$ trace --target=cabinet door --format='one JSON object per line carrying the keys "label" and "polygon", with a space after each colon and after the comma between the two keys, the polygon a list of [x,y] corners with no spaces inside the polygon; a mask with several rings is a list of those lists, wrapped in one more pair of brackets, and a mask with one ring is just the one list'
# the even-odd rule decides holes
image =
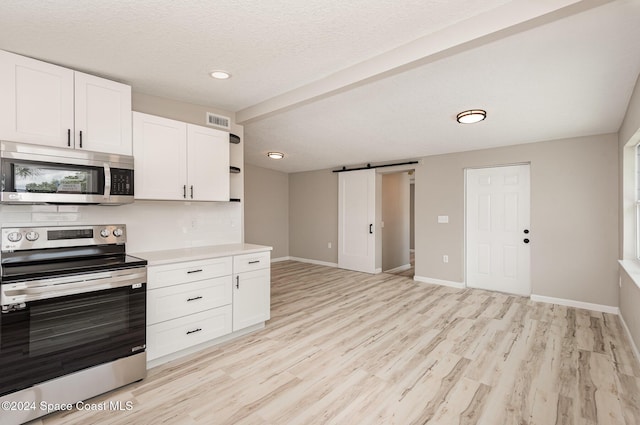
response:
{"label": "cabinet door", "polygon": [[188,156],[188,195],[189,199],[204,201],[229,201],[229,136],[227,132],[194,125],[188,124],[187,148]]}
{"label": "cabinet door", "polygon": [[127,155],[132,155],[131,130],[131,87],[127,85],[75,71],[75,148],[93,151]]}
{"label": "cabinet door", "polygon": [[135,199],[146,199],[184,200],[186,192],[186,123],[136,112],[133,112],[133,147],[135,170]]}
{"label": "cabinet door", "polygon": [[73,71],[65,68],[6,52],[0,50],[0,139],[4,140],[62,147],[73,147],[74,143],[73,127],[74,123]]}
{"label": "cabinet door", "polygon": [[263,269],[254,271],[236,274],[233,277],[233,332],[265,321],[270,318],[270,269]]}

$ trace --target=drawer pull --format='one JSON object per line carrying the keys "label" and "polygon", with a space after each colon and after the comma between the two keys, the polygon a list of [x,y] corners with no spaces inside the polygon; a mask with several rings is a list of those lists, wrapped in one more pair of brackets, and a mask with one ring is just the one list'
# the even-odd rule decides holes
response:
{"label": "drawer pull", "polygon": [[253,264],[260,263],[260,260],[252,260],[254,261],[249,261],[248,265],[249,264]]}
{"label": "drawer pull", "polygon": [[189,331],[186,332],[187,335],[202,331],[202,329],[201,328],[197,328],[197,329]]}
{"label": "drawer pull", "polygon": [[195,270],[187,271],[187,274],[189,274],[201,272],[203,271],[202,269],[199,269]]}
{"label": "drawer pull", "polygon": [[198,297],[189,298],[188,297],[187,302],[198,300],[204,298],[201,296],[196,296]]}

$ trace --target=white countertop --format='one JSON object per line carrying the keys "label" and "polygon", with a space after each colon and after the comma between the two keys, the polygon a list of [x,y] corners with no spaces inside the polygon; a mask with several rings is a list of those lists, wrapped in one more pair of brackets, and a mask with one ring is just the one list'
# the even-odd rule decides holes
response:
{"label": "white countertop", "polygon": [[231,244],[207,246],[178,249],[130,253],[130,255],[147,260],[149,266],[175,263],[180,262],[237,255],[248,254],[267,251],[271,251],[273,247],[251,244],[240,243],[236,244]]}

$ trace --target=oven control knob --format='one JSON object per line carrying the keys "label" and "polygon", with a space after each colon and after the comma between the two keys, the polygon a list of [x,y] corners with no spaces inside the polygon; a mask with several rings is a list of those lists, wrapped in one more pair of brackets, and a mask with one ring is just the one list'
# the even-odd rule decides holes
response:
{"label": "oven control knob", "polygon": [[107,229],[102,229],[100,232],[100,236],[102,236],[104,238],[108,237],[110,234],[109,230]]}
{"label": "oven control knob", "polygon": [[7,235],[7,239],[11,242],[17,242],[21,240],[22,238],[22,234],[18,232],[12,232]]}
{"label": "oven control knob", "polygon": [[119,237],[123,235],[123,230],[120,228],[115,228],[117,229],[113,230],[113,234],[115,237]]}
{"label": "oven control knob", "polygon": [[27,240],[32,242],[37,240],[39,238],[39,234],[37,232],[33,231],[30,231],[26,233],[26,238]]}

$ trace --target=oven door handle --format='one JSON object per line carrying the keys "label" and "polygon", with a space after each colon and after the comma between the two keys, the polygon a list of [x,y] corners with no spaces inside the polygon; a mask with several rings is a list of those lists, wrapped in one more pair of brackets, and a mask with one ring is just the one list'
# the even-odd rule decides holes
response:
{"label": "oven door handle", "polygon": [[112,289],[146,283],[146,267],[141,270],[135,269],[127,269],[110,272],[88,274],[76,276],[71,276],[60,278],[46,279],[2,285],[1,300],[2,305],[21,303],[91,292]]}

